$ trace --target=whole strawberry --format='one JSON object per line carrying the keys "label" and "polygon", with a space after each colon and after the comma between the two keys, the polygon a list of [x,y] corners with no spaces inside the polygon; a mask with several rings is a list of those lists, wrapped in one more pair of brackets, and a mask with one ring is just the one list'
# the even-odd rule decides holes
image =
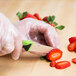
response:
{"label": "whole strawberry", "polygon": [[53,20],[55,20],[55,16],[47,16],[42,19],[42,20],[46,22],[46,23],[50,23],[49,24],[57,29],[61,30],[65,28],[63,25],[58,26],[58,23]]}
{"label": "whole strawberry", "polygon": [[34,15],[38,20],[42,20],[39,14],[37,13],[34,14]]}
{"label": "whole strawberry", "polygon": [[30,18],[37,19],[36,17],[31,14],[27,12],[23,12],[22,15],[19,11],[16,15],[18,16],[19,20],[22,20],[26,18]]}

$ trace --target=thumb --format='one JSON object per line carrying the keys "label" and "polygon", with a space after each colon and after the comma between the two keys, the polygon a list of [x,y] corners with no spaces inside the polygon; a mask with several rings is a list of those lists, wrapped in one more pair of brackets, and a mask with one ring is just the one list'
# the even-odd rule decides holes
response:
{"label": "thumb", "polygon": [[37,27],[39,32],[43,33],[46,41],[48,45],[49,45],[55,48],[59,48],[60,46],[60,42],[59,37],[54,27],[49,25],[49,24],[46,23],[42,21],[38,21],[37,25],[38,23]]}

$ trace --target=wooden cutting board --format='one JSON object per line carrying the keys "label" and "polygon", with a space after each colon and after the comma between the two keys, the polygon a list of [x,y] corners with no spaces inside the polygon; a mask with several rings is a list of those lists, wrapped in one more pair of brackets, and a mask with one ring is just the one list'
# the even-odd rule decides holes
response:
{"label": "wooden cutting board", "polygon": [[[33,14],[33,13],[38,12],[41,16],[42,17],[46,16],[47,15],[55,15],[56,17],[56,21],[60,24],[62,24],[66,26],[66,28],[64,30],[60,31],[58,31],[58,33],[60,37],[61,44],[61,48],[63,52],[63,58],[62,56],[61,60],[67,60],[71,62],[71,59],[74,57],[76,57],[76,53],[74,53],[68,52],[67,47],[68,43],[69,45],[68,38],[72,36],[76,36],[76,0],[0,0],[0,11],[6,15],[12,22],[12,23],[18,20],[16,16],[16,14],[18,11],[23,12],[23,11],[27,11]],[[71,67],[68,68],[63,70],[60,70],[53,68],[50,67],[48,62],[44,61],[41,61],[39,57],[39,56],[24,52],[21,55],[20,59],[16,61],[12,60],[10,55],[4,56],[5,57],[0,57],[0,76],[76,76],[76,64],[71,63]]]}

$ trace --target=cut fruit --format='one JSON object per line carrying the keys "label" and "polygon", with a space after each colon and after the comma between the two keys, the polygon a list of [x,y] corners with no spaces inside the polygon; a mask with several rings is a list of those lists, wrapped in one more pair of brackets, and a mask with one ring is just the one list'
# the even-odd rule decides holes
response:
{"label": "cut fruit", "polygon": [[62,56],[62,51],[58,49],[52,49],[46,56],[47,59],[51,61],[54,61],[60,59]]}
{"label": "cut fruit", "polygon": [[69,61],[59,61],[61,62],[57,62],[55,67],[58,69],[64,69],[72,65],[70,63]]}
{"label": "cut fruit", "polygon": [[76,41],[76,37],[72,37],[70,38],[69,39],[70,44],[71,43],[75,41]]}
{"label": "cut fruit", "polygon": [[72,60],[73,61],[71,62],[76,64],[76,58],[73,58]]}
{"label": "cut fruit", "polygon": [[68,49],[70,52],[75,50],[76,46],[76,41],[74,41],[74,42],[69,44],[68,47]]}

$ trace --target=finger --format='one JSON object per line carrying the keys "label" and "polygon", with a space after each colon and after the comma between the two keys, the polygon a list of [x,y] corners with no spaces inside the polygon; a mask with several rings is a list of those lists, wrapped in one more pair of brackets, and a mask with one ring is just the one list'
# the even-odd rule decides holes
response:
{"label": "finger", "polygon": [[37,28],[39,31],[39,32],[43,33],[46,41],[48,45],[53,46],[51,47],[59,48],[60,47],[60,43],[58,35],[55,29],[55,28],[44,22],[40,22],[39,20],[37,27]]}
{"label": "finger", "polygon": [[[25,23],[26,26],[25,25],[26,31],[27,29],[26,27],[29,26],[28,27],[28,31],[31,30],[32,30],[32,28],[39,32],[44,34],[46,42],[47,42],[47,44],[56,48],[59,48],[60,44],[59,38],[55,29],[55,28],[46,23],[45,22],[34,19],[30,18],[26,18],[28,19],[25,19],[19,22],[20,25],[22,22],[22,26],[24,26]],[[23,29],[24,29],[25,28],[23,28]],[[34,33],[35,35],[35,32]],[[28,34],[29,34],[30,33],[28,33]]]}
{"label": "finger", "polygon": [[[45,39],[46,41],[51,46],[55,48],[60,48],[60,41],[56,31],[52,31],[55,30],[54,28],[50,28],[49,30],[47,30],[44,36],[45,36]],[[52,29],[51,31],[50,29]],[[49,31],[50,30],[50,31]]]}
{"label": "finger", "polygon": [[50,24],[45,23],[45,22],[33,19],[28,18],[27,20],[30,20],[30,22],[32,26],[30,27],[34,28],[41,33],[43,33],[46,41],[48,45],[53,46],[51,47],[59,48],[60,47],[60,43],[58,35],[54,27],[49,25]]}
{"label": "finger", "polygon": [[19,57],[22,50],[22,42],[20,38],[21,37],[16,37],[15,40],[15,49],[12,54],[12,58],[15,60],[17,60]]}

